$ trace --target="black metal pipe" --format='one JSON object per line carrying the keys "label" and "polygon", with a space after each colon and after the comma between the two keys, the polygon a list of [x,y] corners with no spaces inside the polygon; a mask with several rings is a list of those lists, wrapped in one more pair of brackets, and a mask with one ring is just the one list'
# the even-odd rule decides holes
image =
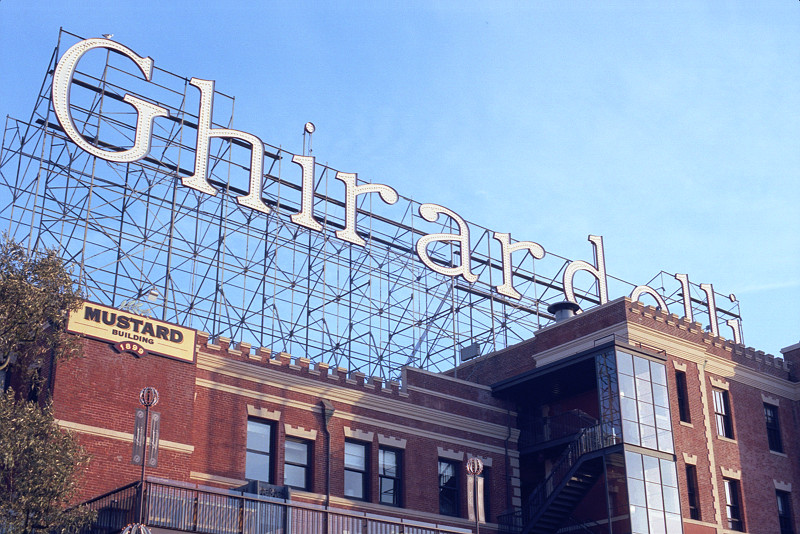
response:
{"label": "black metal pipe", "polygon": [[325,477],[326,483],[325,496],[325,533],[330,534],[329,510],[330,504],[330,480],[331,436],[329,428],[329,423],[335,411],[334,407],[330,401],[323,399],[319,402],[322,408],[323,424],[326,440],[326,472]]}

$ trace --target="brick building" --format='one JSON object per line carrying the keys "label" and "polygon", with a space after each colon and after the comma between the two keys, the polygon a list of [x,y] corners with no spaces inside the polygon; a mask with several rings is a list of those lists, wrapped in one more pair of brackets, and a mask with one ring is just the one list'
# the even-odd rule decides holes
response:
{"label": "brick building", "polygon": [[[473,456],[483,460],[483,532],[706,533],[736,531],[767,534],[800,532],[800,450],[799,344],[786,348],[779,359],[707,333],[700,325],[624,297],[543,327],[532,340],[469,361],[443,375],[406,367],[399,382],[378,379],[222,338],[214,340],[198,331],[190,358],[181,360],[152,353],[139,358],[100,334],[85,337],[85,357],[60,364],[51,381],[56,416],[62,426],[75,432],[93,459],[83,482],[83,498],[101,511],[94,531],[111,531],[133,518],[141,467],[131,464],[134,416],[143,386],[158,388],[160,424],[158,466],[146,469],[145,522],[161,531],[257,532],[474,532],[465,462]],[[101,320],[114,324],[111,310]]]}
{"label": "brick building", "polygon": [[[597,534],[745,532],[799,534],[800,343],[786,348],[779,359],[719,337],[713,286],[700,283],[706,302],[691,297],[688,275],[675,276],[687,319],[669,313],[664,295],[644,285],[609,303],[602,236],[590,236],[595,262],[567,261],[536,244],[473,224],[443,205],[414,202],[386,184],[359,182],[355,173],[336,171],[309,155],[292,154],[233,127],[233,98],[214,90],[214,81],[155,70],[152,60],[109,38],[85,39],[62,31],[29,123],[9,120],[2,147],[4,180],[0,220],[31,246],[55,246],[65,258],[81,258],[79,280],[94,296],[133,308],[163,290],[162,316],[283,346],[298,346],[325,361],[382,368],[391,381],[231,340],[92,303],[70,319],[74,334],[84,336],[85,357],[44,368],[59,425],[74,432],[92,457],[80,496],[99,512],[92,532],[116,532],[138,518],[161,532],[412,534],[589,532]],[[553,317],[537,285],[576,300],[573,278],[578,270],[595,279],[591,291],[578,291],[578,301],[601,304],[578,315],[569,303],[554,303],[555,322],[537,330],[540,319]],[[474,349],[498,335],[498,330],[531,339],[449,368],[457,344]],[[138,402],[143,387],[155,388],[161,396],[150,414]],[[709,316],[711,333],[691,320],[694,303]],[[402,365],[441,356],[432,373]],[[405,309],[401,321],[382,323],[387,306]],[[145,454],[146,420],[159,429]],[[477,480],[466,475],[474,457],[484,466]],[[737,315],[721,311],[738,339]],[[658,301],[657,309],[640,304],[636,295]],[[531,271],[521,251],[537,260]],[[313,352],[308,339],[321,337]]]}

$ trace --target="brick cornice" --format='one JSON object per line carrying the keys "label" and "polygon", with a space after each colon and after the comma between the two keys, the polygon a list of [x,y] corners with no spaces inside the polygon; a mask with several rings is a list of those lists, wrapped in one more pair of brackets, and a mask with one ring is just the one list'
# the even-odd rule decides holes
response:
{"label": "brick cornice", "polygon": [[[455,437],[447,431],[437,432],[423,430],[412,424],[403,425],[388,422],[384,419],[359,415],[337,410],[334,415],[335,419],[403,433],[407,433],[453,444],[503,455],[506,451],[504,447],[491,445],[483,441]],[[428,410],[428,418],[415,420],[436,424],[448,428],[495,439],[498,443],[502,443],[508,435],[508,427],[485,423],[461,416],[456,416],[435,410]],[[278,396],[198,378],[196,382],[197,386],[219,391],[223,391],[244,397],[296,408],[318,414],[322,412],[320,407],[314,404],[288,399]],[[324,393],[327,399],[337,402],[335,391],[329,389]],[[514,444],[518,439],[520,430],[512,429],[510,440]],[[394,409],[405,409],[405,403]],[[478,431],[478,427],[493,431]],[[411,415],[405,412],[405,416]],[[511,455],[515,451],[509,451]]]}
{"label": "brick cornice", "polygon": [[723,377],[727,380],[751,386],[772,394],[796,401],[800,400],[800,384],[755,370],[739,363],[716,356],[706,351],[704,346],[688,340],[684,340],[637,323],[628,323],[628,334],[630,339],[664,349],[670,355],[705,367],[705,371],[711,374]]}

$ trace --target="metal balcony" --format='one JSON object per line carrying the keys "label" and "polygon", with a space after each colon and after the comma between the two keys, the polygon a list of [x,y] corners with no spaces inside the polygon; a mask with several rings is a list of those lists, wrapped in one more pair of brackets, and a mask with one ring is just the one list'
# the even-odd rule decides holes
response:
{"label": "metal balcony", "polygon": [[522,509],[504,514],[498,518],[501,526],[501,532],[511,534],[551,534],[557,532],[598,479],[602,473],[603,468],[602,457],[608,448],[621,443],[621,438],[603,425],[596,425],[580,431],[566,448],[554,466],[549,476],[536,487],[526,501]]}
{"label": "metal balcony", "polygon": [[[157,528],[162,532],[197,532],[211,534],[322,534],[347,532],[351,534],[465,534],[473,531],[451,526],[426,523],[405,518],[380,516],[363,512],[325,508],[320,506],[241,492],[229,491],[173,482],[148,480],[145,484],[143,521],[148,527]],[[96,520],[80,534],[118,534],[127,525],[137,521],[139,486],[136,482],[84,503],[97,512]]]}

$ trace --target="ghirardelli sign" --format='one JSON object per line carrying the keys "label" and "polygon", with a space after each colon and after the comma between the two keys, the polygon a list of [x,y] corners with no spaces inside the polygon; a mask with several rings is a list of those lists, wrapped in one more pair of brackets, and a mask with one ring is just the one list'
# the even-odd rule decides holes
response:
{"label": "ghirardelli sign", "polygon": [[[52,98],[55,114],[66,135],[81,149],[97,158],[122,164],[134,162],[145,158],[150,151],[154,124],[157,119],[169,117],[169,109],[129,94],[124,95],[124,101],[134,109],[137,115],[133,147],[117,151],[107,150],[89,142],[77,129],[71,116],[70,91],[73,75],[82,56],[93,49],[106,49],[123,55],[137,66],[145,80],[152,82],[154,63],[151,57],[142,57],[126,46],[108,39],[95,38],[81,41],[69,48],[60,59],[53,75]],[[200,92],[193,174],[181,178],[182,185],[206,195],[215,196],[221,193],[208,180],[210,141],[215,138],[236,139],[250,148],[249,185],[247,192],[236,197],[236,202],[241,206],[267,215],[272,210],[263,200],[264,142],[253,133],[227,128],[217,128],[212,125],[214,102],[214,81],[192,77],[189,83]],[[470,231],[466,220],[458,213],[441,205],[423,202],[418,208],[419,216],[426,221],[435,222],[444,216],[454,231],[450,233],[433,233],[424,235],[416,241],[415,252],[419,259],[428,269],[448,277],[460,277],[471,285],[479,279],[470,266]],[[337,172],[335,178],[343,184],[345,227],[335,231],[335,237],[356,246],[365,246],[357,224],[357,198],[366,194],[390,206],[398,202],[398,192],[389,185],[377,183],[358,183],[356,173]],[[571,261],[562,272],[563,299],[576,303],[574,276],[581,270],[596,279],[600,305],[609,300],[604,248],[602,236],[588,236],[593,248],[593,261]],[[546,253],[543,246],[533,241],[512,241],[509,233],[493,232],[493,238],[499,243],[502,280],[491,289],[498,294],[511,299],[520,299],[521,295],[514,287],[512,254],[528,254],[537,261],[543,259]],[[315,157],[294,155],[292,161],[300,174],[301,200],[299,211],[289,216],[293,223],[315,232],[326,231],[314,212]],[[439,242],[451,244],[458,248],[458,261],[449,266],[435,261],[429,253],[429,246]],[[701,284],[710,320],[708,327],[713,335],[719,335],[719,329],[715,294],[711,284]],[[687,274],[675,274],[674,278],[680,283],[684,317],[694,321],[689,278]],[[661,294],[648,285],[637,285],[630,294],[630,298],[636,300],[647,294],[664,310],[668,310],[667,302]],[[735,318],[726,321],[736,343],[741,343],[740,322]],[[730,295],[731,302],[735,302],[735,297]]]}

